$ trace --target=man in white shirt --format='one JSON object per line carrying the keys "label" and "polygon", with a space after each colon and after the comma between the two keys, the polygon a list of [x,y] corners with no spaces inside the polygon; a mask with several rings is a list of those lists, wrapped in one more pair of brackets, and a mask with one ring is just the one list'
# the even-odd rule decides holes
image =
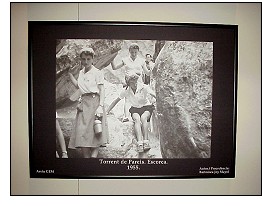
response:
{"label": "man in white shirt", "polygon": [[126,78],[127,82],[128,88],[122,91],[117,99],[113,101],[107,110],[108,114],[113,108],[120,100],[125,98],[128,103],[130,103],[131,107],[129,110],[134,121],[135,132],[138,142],[138,152],[143,152],[149,150],[150,148],[148,137],[148,128],[151,116],[154,109],[154,106],[150,104],[150,102],[148,99],[148,95],[152,95],[155,99],[155,94],[151,88],[149,86],[142,83],[138,81],[139,76],[134,73]]}

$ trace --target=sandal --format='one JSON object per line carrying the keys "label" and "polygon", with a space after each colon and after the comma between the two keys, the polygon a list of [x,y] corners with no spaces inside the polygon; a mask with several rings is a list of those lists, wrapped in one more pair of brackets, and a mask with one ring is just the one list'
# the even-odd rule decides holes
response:
{"label": "sandal", "polygon": [[67,151],[63,151],[62,154],[62,158],[68,158]]}
{"label": "sandal", "polygon": [[138,153],[140,153],[144,152],[143,142],[139,143],[138,143],[137,147]]}
{"label": "sandal", "polygon": [[146,139],[143,143],[143,149],[146,150],[150,150],[151,148],[149,144],[149,141],[147,140]]}
{"label": "sandal", "polygon": [[127,118],[123,118],[122,122],[128,122],[129,120],[129,118],[125,117]]}

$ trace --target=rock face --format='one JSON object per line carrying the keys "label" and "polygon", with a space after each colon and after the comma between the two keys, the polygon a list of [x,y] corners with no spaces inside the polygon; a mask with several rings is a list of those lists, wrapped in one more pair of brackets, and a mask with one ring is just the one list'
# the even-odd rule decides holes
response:
{"label": "rock face", "polygon": [[213,54],[213,46],[212,42],[180,42],[166,42],[157,59],[154,73],[156,81],[157,109],[159,125],[161,152],[164,158],[206,158],[210,157],[211,136],[212,94]]}

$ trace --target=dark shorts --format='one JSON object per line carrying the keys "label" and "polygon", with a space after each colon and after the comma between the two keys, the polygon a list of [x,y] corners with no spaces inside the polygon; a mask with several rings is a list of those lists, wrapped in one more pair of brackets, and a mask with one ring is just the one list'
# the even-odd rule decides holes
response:
{"label": "dark shorts", "polygon": [[150,119],[152,115],[153,110],[155,109],[154,105],[147,105],[140,108],[132,107],[129,109],[129,111],[131,114],[131,116],[135,113],[139,114],[141,118],[142,114],[146,111],[149,111],[150,113],[149,117],[148,118],[147,122],[150,122]]}

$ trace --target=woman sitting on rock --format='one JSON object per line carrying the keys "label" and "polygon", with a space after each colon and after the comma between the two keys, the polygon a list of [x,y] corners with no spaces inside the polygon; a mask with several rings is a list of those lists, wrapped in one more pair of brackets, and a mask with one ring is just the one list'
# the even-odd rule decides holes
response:
{"label": "woman sitting on rock", "polygon": [[[142,58],[138,56],[139,51],[139,47],[137,43],[132,43],[129,47],[129,55],[126,57],[122,59],[121,63],[120,63],[117,65],[116,66],[114,59],[111,63],[112,69],[115,70],[124,67],[125,77],[125,82],[123,79],[123,85],[125,86],[126,79],[131,75],[129,74],[136,73],[138,76],[138,81],[142,83],[143,82],[142,77],[142,73],[144,73],[148,75],[150,75],[150,70],[147,69],[145,65],[145,60]],[[127,102],[125,102],[124,111],[125,117],[123,118],[123,122],[125,122],[129,120],[128,117],[129,115],[128,110],[130,105],[127,104]]]}
{"label": "woman sitting on rock", "polygon": [[138,81],[139,76],[135,72],[126,77],[126,83],[128,88],[123,90],[120,94],[118,98],[113,101],[107,110],[107,115],[120,100],[125,98],[131,106],[129,110],[134,121],[134,127],[136,136],[138,143],[138,152],[142,152],[147,151],[151,149],[148,138],[148,128],[151,116],[154,109],[154,106],[149,102],[148,98],[148,94],[149,94],[156,98],[155,94],[149,86],[142,83]]}
{"label": "woman sitting on rock", "polygon": [[[96,158],[98,154],[99,147],[105,144],[107,139],[107,135],[106,118],[104,110],[104,100],[105,96],[104,87],[104,77],[103,73],[92,65],[94,57],[94,52],[92,48],[87,48],[81,52],[80,57],[81,64],[81,68],[77,81],[69,71],[69,76],[72,82],[81,92],[81,101],[78,106],[77,110],[75,126],[74,130],[69,143],[69,148],[75,149],[80,147],[84,158]],[[96,116],[102,116],[102,124],[103,130],[102,135],[97,136],[94,132],[94,122]]]}

